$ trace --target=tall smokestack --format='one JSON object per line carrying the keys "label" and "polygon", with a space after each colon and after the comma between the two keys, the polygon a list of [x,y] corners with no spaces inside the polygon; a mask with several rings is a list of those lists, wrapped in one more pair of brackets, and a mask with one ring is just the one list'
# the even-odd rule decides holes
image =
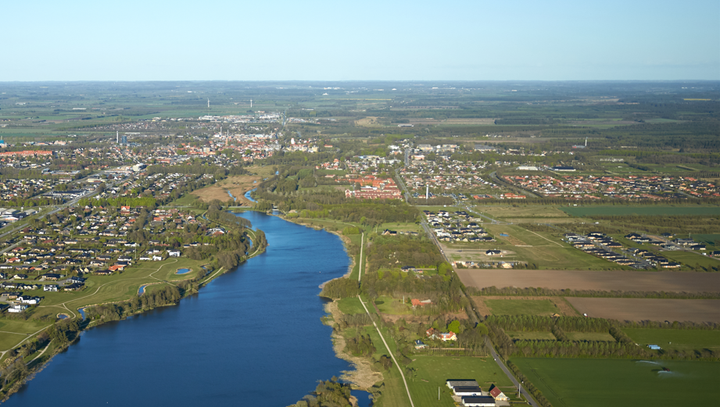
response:
{"label": "tall smokestack", "polygon": [[426,184],[426,200],[430,199],[429,198],[429,184]]}

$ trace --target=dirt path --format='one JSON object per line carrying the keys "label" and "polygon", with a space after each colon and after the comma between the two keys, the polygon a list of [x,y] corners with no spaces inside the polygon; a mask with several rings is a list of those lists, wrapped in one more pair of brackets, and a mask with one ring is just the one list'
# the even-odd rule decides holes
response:
{"label": "dirt path", "polygon": [[[374,371],[372,365],[368,359],[360,357],[356,357],[348,354],[344,351],[346,343],[344,338],[340,334],[333,332],[332,337],[334,350],[338,358],[345,360],[351,363],[356,370],[350,371],[344,371],[340,378],[351,383],[356,387],[360,389],[367,390],[375,384],[383,380],[383,375],[379,372]],[[342,314],[339,310],[337,302],[332,302],[325,305],[326,312],[330,313],[335,321],[340,321]]]}

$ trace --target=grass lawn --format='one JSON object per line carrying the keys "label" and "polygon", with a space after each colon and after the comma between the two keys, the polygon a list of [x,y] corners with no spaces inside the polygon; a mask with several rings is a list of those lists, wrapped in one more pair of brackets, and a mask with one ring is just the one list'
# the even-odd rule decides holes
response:
{"label": "grass lawn", "polygon": [[550,332],[528,332],[510,331],[506,331],[506,333],[509,337],[513,339],[524,340],[556,340],[555,336]]}
{"label": "grass lawn", "polygon": [[507,300],[491,300],[485,299],[485,303],[494,315],[540,315],[549,316],[555,313],[560,313],[560,311],[555,304],[548,300],[521,300],[517,299]]}
{"label": "grass lawn", "polygon": [[379,296],[375,301],[375,303],[381,313],[389,314],[402,315],[407,315],[412,314],[411,308],[406,304],[402,304],[401,300],[386,296]]}
{"label": "grass lawn", "polygon": [[349,298],[344,298],[338,301],[338,305],[341,312],[348,315],[355,314],[366,314],[365,310],[360,302],[357,297],[347,297]]}
{"label": "grass lawn", "polygon": [[[714,405],[720,395],[720,389],[717,385],[717,379],[720,374],[720,363],[714,362],[679,361],[661,361],[657,362],[614,359],[589,359],[513,358],[512,360],[555,407],[568,407],[572,406],[599,407],[611,406],[619,407],[658,406],[707,406]],[[660,373],[662,366],[670,369],[671,373]]]}
{"label": "grass lawn", "polygon": [[615,342],[615,339],[609,333],[605,332],[566,332],[566,334],[570,340],[577,341],[608,341]]}
{"label": "grass lawn", "polygon": [[720,330],[681,330],[669,329],[647,328],[623,328],[622,330],[636,342],[641,345],[655,344],[664,349],[687,350],[699,350],[707,348],[716,351],[720,351]]}
{"label": "grass lawn", "polygon": [[52,324],[44,321],[30,320],[19,320],[4,318],[0,318],[0,351],[8,350],[16,345],[23,340],[26,339],[28,334],[32,334],[45,327]]}

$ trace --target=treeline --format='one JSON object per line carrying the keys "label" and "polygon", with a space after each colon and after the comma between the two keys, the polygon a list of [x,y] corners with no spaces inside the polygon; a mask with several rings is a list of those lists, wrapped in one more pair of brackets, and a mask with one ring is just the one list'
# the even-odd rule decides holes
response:
{"label": "treeline", "polygon": [[288,407],[348,407],[353,405],[350,400],[351,396],[351,384],[340,382],[338,378],[333,377],[327,381],[320,381],[314,392],[306,396],[301,400]]}
{"label": "treeline", "polygon": [[105,322],[112,321],[116,321],[141,311],[167,305],[176,304],[182,298],[187,286],[182,289],[174,285],[169,285],[160,290],[147,291],[141,295],[133,297],[132,299],[118,303],[103,304],[85,308],[85,318],[94,321],[100,321]]}
{"label": "treeline", "polygon": [[547,296],[580,297],[615,298],[652,298],[675,299],[720,299],[720,293],[712,292],[676,292],[654,291],[628,291],[614,290],[610,291],[592,290],[554,289],[530,287],[526,288],[509,287],[499,288],[493,286],[479,289],[472,287],[466,287],[466,291],[469,295],[480,296]]}
{"label": "treeline", "polygon": [[32,207],[39,206],[60,205],[65,201],[61,198],[56,198],[40,196],[38,197],[30,198],[26,198],[18,197],[14,199],[10,200],[6,200],[0,201],[0,206],[5,207]]}
{"label": "treeline", "polygon": [[[522,315],[518,316],[501,316],[489,316],[485,321],[489,329],[489,335],[500,353],[505,357],[513,356],[534,357],[577,357],[650,358],[702,360],[720,360],[720,352],[709,349],[687,351],[675,350],[664,350],[657,352],[637,344],[621,329],[622,327],[655,326],[655,323],[647,323],[621,322],[596,318],[572,317],[551,318],[549,317]],[[506,330],[524,332],[551,332],[558,340],[514,340],[507,335]],[[579,340],[571,341],[565,332],[584,332],[607,333],[613,337],[614,341]],[[689,324],[687,329],[718,329],[716,324]],[[676,322],[672,326],[676,327],[681,324]]]}

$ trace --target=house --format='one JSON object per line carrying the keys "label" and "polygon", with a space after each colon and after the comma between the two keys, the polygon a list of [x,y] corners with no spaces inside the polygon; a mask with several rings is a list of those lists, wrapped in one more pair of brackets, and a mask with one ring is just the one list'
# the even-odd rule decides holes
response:
{"label": "house", "polygon": [[654,350],[662,350],[662,348],[660,346],[652,344],[649,344],[648,347],[649,349]]}
{"label": "house", "polygon": [[468,397],[462,397],[462,405],[468,407],[495,407],[495,399],[490,396],[470,396]]}
{"label": "house", "polygon": [[421,340],[418,339],[417,341],[416,339],[414,343],[415,349],[424,349],[428,347],[429,346],[421,341]]}
{"label": "house", "polygon": [[428,305],[432,304],[432,301],[428,299],[429,300],[422,300],[422,301],[418,299],[411,299],[411,303],[413,308],[417,308],[415,307],[420,306]]}
{"label": "house", "polygon": [[25,295],[22,295],[17,298],[21,303],[31,305],[35,305],[39,303],[41,299],[42,298]]}
{"label": "house", "polygon": [[430,329],[426,330],[426,336],[431,339],[435,339],[439,337],[440,333],[437,329],[433,328],[428,328]]}
{"label": "house", "polygon": [[509,398],[497,387],[493,384],[492,384],[489,391],[490,396],[492,396],[496,401],[507,402],[509,401]]}
{"label": "house", "polygon": [[444,342],[451,341],[456,341],[457,339],[457,337],[455,333],[451,331],[452,332],[445,333],[441,333],[438,338]]}
{"label": "house", "polygon": [[485,254],[489,256],[498,255],[502,254],[502,250],[492,249],[486,251]]}
{"label": "house", "polygon": [[57,292],[58,290],[58,285],[54,284],[48,284],[43,286],[43,291],[50,292]]}
{"label": "house", "polygon": [[179,250],[168,250],[168,256],[173,257],[180,257],[181,254]]}
{"label": "house", "polygon": [[16,304],[7,309],[9,313],[19,313],[24,311],[24,310],[28,308],[28,306],[23,304]]}

